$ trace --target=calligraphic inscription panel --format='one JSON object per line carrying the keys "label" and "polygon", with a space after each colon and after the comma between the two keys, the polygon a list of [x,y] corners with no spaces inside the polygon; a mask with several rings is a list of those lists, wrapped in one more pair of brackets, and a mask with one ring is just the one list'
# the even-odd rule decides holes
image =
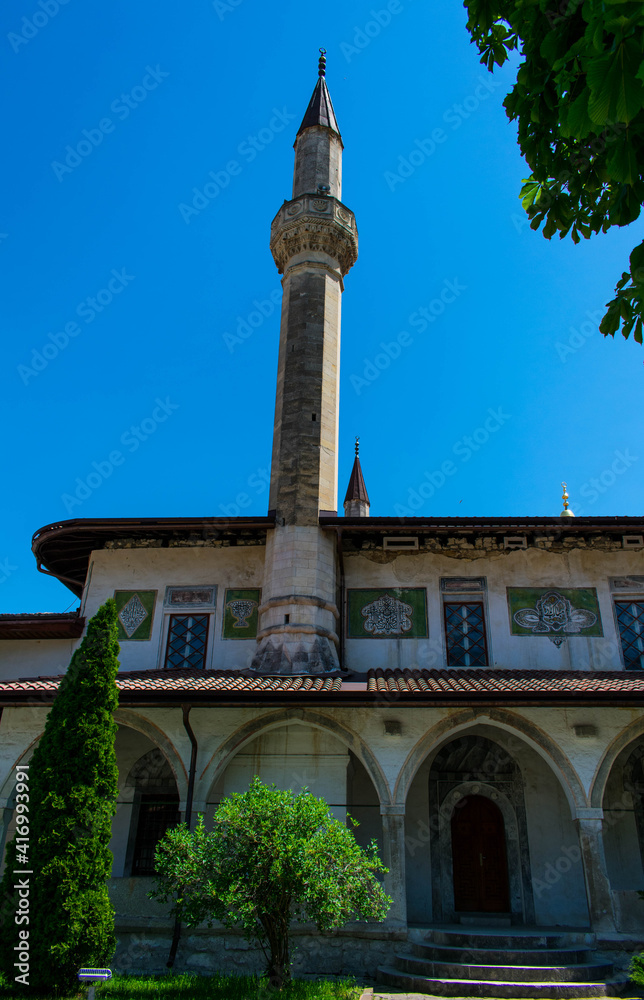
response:
{"label": "calligraphic inscription panel", "polygon": [[348,591],[347,636],[351,638],[397,639],[402,638],[426,638],[428,634],[426,592],[425,588],[390,588],[377,590],[359,589]]}
{"label": "calligraphic inscription panel", "polygon": [[559,638],[569,638],[577,636],[594,637],[603,635],[600,612],[595,588],[579,588],[571,589],[556,587],[549,588],[507,588],[507,594],[511,635]]}

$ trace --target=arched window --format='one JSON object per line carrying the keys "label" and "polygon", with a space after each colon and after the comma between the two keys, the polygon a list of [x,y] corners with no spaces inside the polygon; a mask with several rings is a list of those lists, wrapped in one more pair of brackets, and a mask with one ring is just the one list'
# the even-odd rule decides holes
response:
{"label": "arched window", "polygon": [[150,876],[154,874],[154,856],[157,845],[167,830],[175,826],[181,821],[180,802],[175,779],[169,764],[160,750],[154,749],[143,755],[133,766],[127,780],[127,785],[134,786],[132,814],[125,869],[133,876]]}

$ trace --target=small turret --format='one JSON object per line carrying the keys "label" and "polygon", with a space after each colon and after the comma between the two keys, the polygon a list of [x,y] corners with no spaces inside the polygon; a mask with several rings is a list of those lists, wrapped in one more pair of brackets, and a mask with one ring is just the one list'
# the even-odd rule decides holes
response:
{"label": "small turret", "polygon": [[346,517],[369,517],[370,503],[359,459],[359,437],[355,438],[355,457],[352,471],[344,501],[344,512]]}

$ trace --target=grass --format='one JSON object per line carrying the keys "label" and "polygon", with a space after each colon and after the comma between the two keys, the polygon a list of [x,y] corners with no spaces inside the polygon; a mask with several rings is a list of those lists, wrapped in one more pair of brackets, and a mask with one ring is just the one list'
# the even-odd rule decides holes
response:
{"label": "grass", "polygon": [[[358,1000],[362,992],[353,979],[337,981],[313,981],[295,980],[281,991],[276,991],[269,986],[267,980],[251,976],[237,976],[216,974],[212,976],[185,974],[140,977],[128,976],[116,976],[110,981],[96,990],[96,1000],[273,1000]],[[14,1000],[18,997],[26,995],[24,990],[5,986],[4,979],[0,984],[0,1000]],[[30,994],[28,1000],[51,1000],[54,994],[36,998]],[[72,995],[83,1000],[88,990],[83,989]]]}

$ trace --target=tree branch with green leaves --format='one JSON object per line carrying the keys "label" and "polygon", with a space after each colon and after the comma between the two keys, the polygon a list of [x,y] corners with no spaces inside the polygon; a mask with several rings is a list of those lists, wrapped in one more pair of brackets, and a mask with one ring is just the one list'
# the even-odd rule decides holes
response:
{"label": "tree branch with green leaves", "polygon": [[[644,198],[644,4],[639,0],[464,0],[468,15],[467,28],[481,55],[481,62],[492,72],[516,49],[522,57],[515,84],[503,103],[509,119],[517,122],[519,147],[532,173],[523,183],[520,196],[534,231],[542,227],[545,238],[572,236],[574,243],[615,226],[628,226],[639,218]],[[599,327],[604,336],[619,332],[643,344],[644,293],[644,241],[634,248]]]}

